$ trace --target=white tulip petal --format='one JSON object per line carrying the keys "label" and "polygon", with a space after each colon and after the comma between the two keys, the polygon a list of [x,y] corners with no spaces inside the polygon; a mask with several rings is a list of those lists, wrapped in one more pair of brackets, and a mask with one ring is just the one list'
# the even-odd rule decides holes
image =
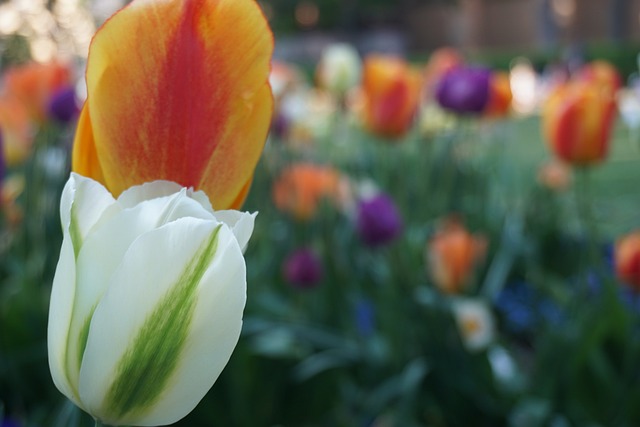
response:
{"label": "white tulip petal", "polygon": [[[237,243],[228,229],[217,222],[183,218],[144,235],[133,243],[113,277],[105,294],[94,313],[80,375],[80,397],[90,413],[107,423],[145,425],[169,424],[187,414],[205,394],[226,363],[238,339],[245,298],[245,279],[244,262]],[[170,411],[170,418],[163,412],[168,393],[180,403]]]}
{"label": "white tulip petal", "polygon": [[66,366],[68,337],[72,316],[73,303],[76,297],[76,257],[87,235],[96,224],[115,214],[119,209],[110,193],[99,183],[76,174],[72,173],[63,190],[61,201],[60,211],[63,233],[63,242],[60,255],[53,282],[50,303],[48,326],[48,355],[50,368],[54,382],[63,393],[77,404],[80,404],[75,383],[70,377]]}
{"label": "white tulip petal", "polygon": [[61,219],[63,230],[68,229],[74,244],[74,250],[77,255],[84,240],[96,224],[116,214],[120,209],[112,195],[100,183],[72,172],[63,190],[60,209]]}
{"label": "white tulip petal", "polygon": [[214,260],[201,281],[198,291],[197,303],[187,339],[172,382],[148,415],[137,421],[140,426],[155,426],[175,422],[190,413],[210,389],[228,362],[240,336],[242,325],[242,315],[246,300],[246,266],[239,246],[228,229],[221,227],[218,238],[218,249]]}
{"label": "white tulip petal", "polygon": [[67,366],[68,374],[72,383],[77,383],[80,371],[80,365],[92,314],[105,291],[112,275],[121,263],[126,252],[133,242],[140,236],[165,224],[186,216],[195,218],[210,219],[211,215],[201,207],[199,203],[187,197],[184,189],[172,195],[142,202],[132,208],[123,210],[117,215],[102,224],[100,228],[87,238],[77,258],[77,281],[83,285],[78,288],[75,298],[69,331]]}
{"label": "white tulip petal", "polygon": [[188,192],[189,196],[195,200],[196,200],[207,210],[213,214],[214,210],[211,204],[209,197],[203,191],[199,190],[200,191],[195,191],[189,188]]}
{"label": "white tulip petal", "polygon": [[218,220],[228,225],[232,230],[244,254],[249,240],[253,232],[255,219],[257,215],[257,211],[251,214],[234,210],[222,210],[214,212],[214,217]]}
{"label": "white tulip petal", "polygon": [[149,200],[168,196],[180,192],[183,187],[176,183],[171,181],[159,180],[131,187],[120,194],[117,200],[120,205],[124,208],[131,208],[142,202]]}
{"label": "white tulip petal", "polygon": [[51,294],[47,336],[48,350],[48,358],[50,369],[54,383],[60,391],[77,405],[82,408],[77,391],[68,378],[66,365],[67,345],[73,302],[75,295],[76,272],[75,265],[75,257],[72,244],[68,232],[65,232],[60,255],[55,274]]}

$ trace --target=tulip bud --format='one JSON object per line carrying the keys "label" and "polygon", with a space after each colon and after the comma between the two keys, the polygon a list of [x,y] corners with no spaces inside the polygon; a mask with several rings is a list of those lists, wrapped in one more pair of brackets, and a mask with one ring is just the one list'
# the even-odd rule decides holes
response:
{"label": "tulip bud", "polygon": [[4,150],[4,141],[1,127],[0,130],[0,185],[4,179],[6,165],[5,167]]}
{"label": "tulip bud", "polygon": [[427,262],[434,282],[438,288],[447,293],[459,293],[467,283],[477,261],[484,255],[486,248],[486,242],[484,238],[471,235],[460,223],[450,220],[438,231],[428,244],[427,257]]}
{"label": "tulip bud", "polygon": [[604,160],[608,152],[608,148],[616,110],[614,97],[596,85],[576,81],[558,88],[550,95],[545,104],[542,113],[542,123],[547,142],[554,154],[562,160],[571,164],[581,166],[591,165]]}
{"label": "tulip bud", "polygon": [[363,75],[364,107],[364,121],[367,128],[371,131],[382,136],[395,138],[403,135],[411,128],[417,111],[422,83],[420,74],[401,59],[376,55],[368,57],[365,61]]}
{"label": "tulip bud", "polygon": [[338,201],[340,197],[340,174],[334,168],[306,163],[299,163],[291,166],[284,170],[275,182],[273,188],[273,201],[277,208],[284,212],[290,213],[297,219],[303,221],[310,220],[315,214],[322,200]]}
{"label": "tulip bud", "polygon": [[402,219],[398,210],[391,198],[386,195],[383,194],[361,201],[358,206],[357,219],[357,231],[360,238],[366,245],[373,247],[382,246],[391,242],[400,234],[402,227]]}
{"label": "tulip bud", "polygon": [[484,115],[491,117],[499,117],[507,115],[510,110],[512,98],[512,93],[510,83],[509,74],[502,72],[495,72],[491,75],[489,87],[489,98],[484,110]]}
{"label": "tulip bud", "polygon": [[100,183],[73,173],[63,191],[60,210],[64,237],[52,288],[48,332],[48,349],[51,374],[58,389],[76,404],[104,424],[146,426],[171,424],[187,415],[210,389],[227,362],[239,338],[246,295],[246,271],[242,252],[252,232],[255,215],[233,211],[213,211],[206,195],[166,181],[157,181],[128,189],[115,199]]}
{"label": "tulip bud", "polygon": [[315,287],[321,279],[323,274],[323,268],[322,263],[318,256],[311,250],[306,248],[298,250],[293,253],[285,260],[284,267],[284,274],[286,279],[290,284],[299,289],[309,289]]}
{"label": "tulip bud", "polygon": [[615,268],[618,278],[633,288],[640,291],[640,230],[622,237],[616,244],[615,249]]}
{"label": "tulip bud", "polygon": [[344,43],[337,43],[326,48],[318,65],[317,72],[318,85],[337,95],[343,95],[358,84],[360,80],[362,67],[360,58],[356,50],[351,45]]}
{"label": "tulip bud", "polygon": [[491,74],[488,69],[480,68],[472,68],[463,67],[450,70],[443,76],[437,88],[436,94],[436,98],[442,107],[449,110],[460,114],[475,113],[479,113],[483,111],[489,99]]}
{"label": "tulip bud", "polygon": [[72,86],[68,86],[55,91],[52,95],[48,105],[48,115],[59,122],[64,123],[68,123],[77,118],[80,110],[76,97],[75,88]]}

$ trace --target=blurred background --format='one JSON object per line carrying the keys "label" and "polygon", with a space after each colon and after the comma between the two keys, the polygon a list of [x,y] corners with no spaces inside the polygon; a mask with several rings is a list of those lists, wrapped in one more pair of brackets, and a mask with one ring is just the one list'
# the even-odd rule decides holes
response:
{"label": "blurred background", "polygon": [[[514,427],[630,427],[640,425],[640,90],[638,59],[640,49],[640,0],[276,0],[259,2],[277,40],[270,79],[276,105],[269,135],[244,210],[260,212],[247,252],[248,296],[242,336],[227,368],[199,406],[176,426],[317,427],[509,426]],[[92,34],[125,0],[1,0],[0,7],[0,427],[70,427],[94,425],[91,419],[65,399],[52,384],[47,361],[46,330],[51,283],[60,251],[59,197],[70,172],[70,156],[78,113],[86,96],[84,69]]]}

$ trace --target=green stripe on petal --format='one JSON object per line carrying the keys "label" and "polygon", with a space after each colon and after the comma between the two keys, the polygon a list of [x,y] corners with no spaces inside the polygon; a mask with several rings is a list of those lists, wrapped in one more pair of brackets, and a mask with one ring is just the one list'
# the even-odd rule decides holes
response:
{"label": "green stripe on petal", "polygon": [[76,204],[72,202],[70,213],[70,217],[69,232],[73,247],[76,260],[77,260],[83,241],[81,232],[77,217],[77,209]]}
{"label": "green stripe on petal", "polygon": [[193,259],[186,267],[179,280],[160,301],[153,312],[148,316],[139,332],[117,365],[116,376],[105,398],[105,411],[117,419],[143,412],[159,398],[170,379],[175,369],[186,340],[193,313],[196,305],[197,287],[214,257],[217,248],[219,227],[217,227],[206,241],[201,245]]}

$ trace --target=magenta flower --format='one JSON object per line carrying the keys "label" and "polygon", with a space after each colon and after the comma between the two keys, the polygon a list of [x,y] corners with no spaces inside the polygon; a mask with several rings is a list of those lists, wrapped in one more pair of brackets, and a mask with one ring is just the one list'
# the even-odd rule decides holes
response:
{"label": "magenta flower", "polygon": [[309,289],[315,287],[321,279],[323,274],[323,267],[320,258],[311,250],[307,248],[303,248],[296,251],[289,255],[285,261],[283,270],[286,281],[298,289]]}

